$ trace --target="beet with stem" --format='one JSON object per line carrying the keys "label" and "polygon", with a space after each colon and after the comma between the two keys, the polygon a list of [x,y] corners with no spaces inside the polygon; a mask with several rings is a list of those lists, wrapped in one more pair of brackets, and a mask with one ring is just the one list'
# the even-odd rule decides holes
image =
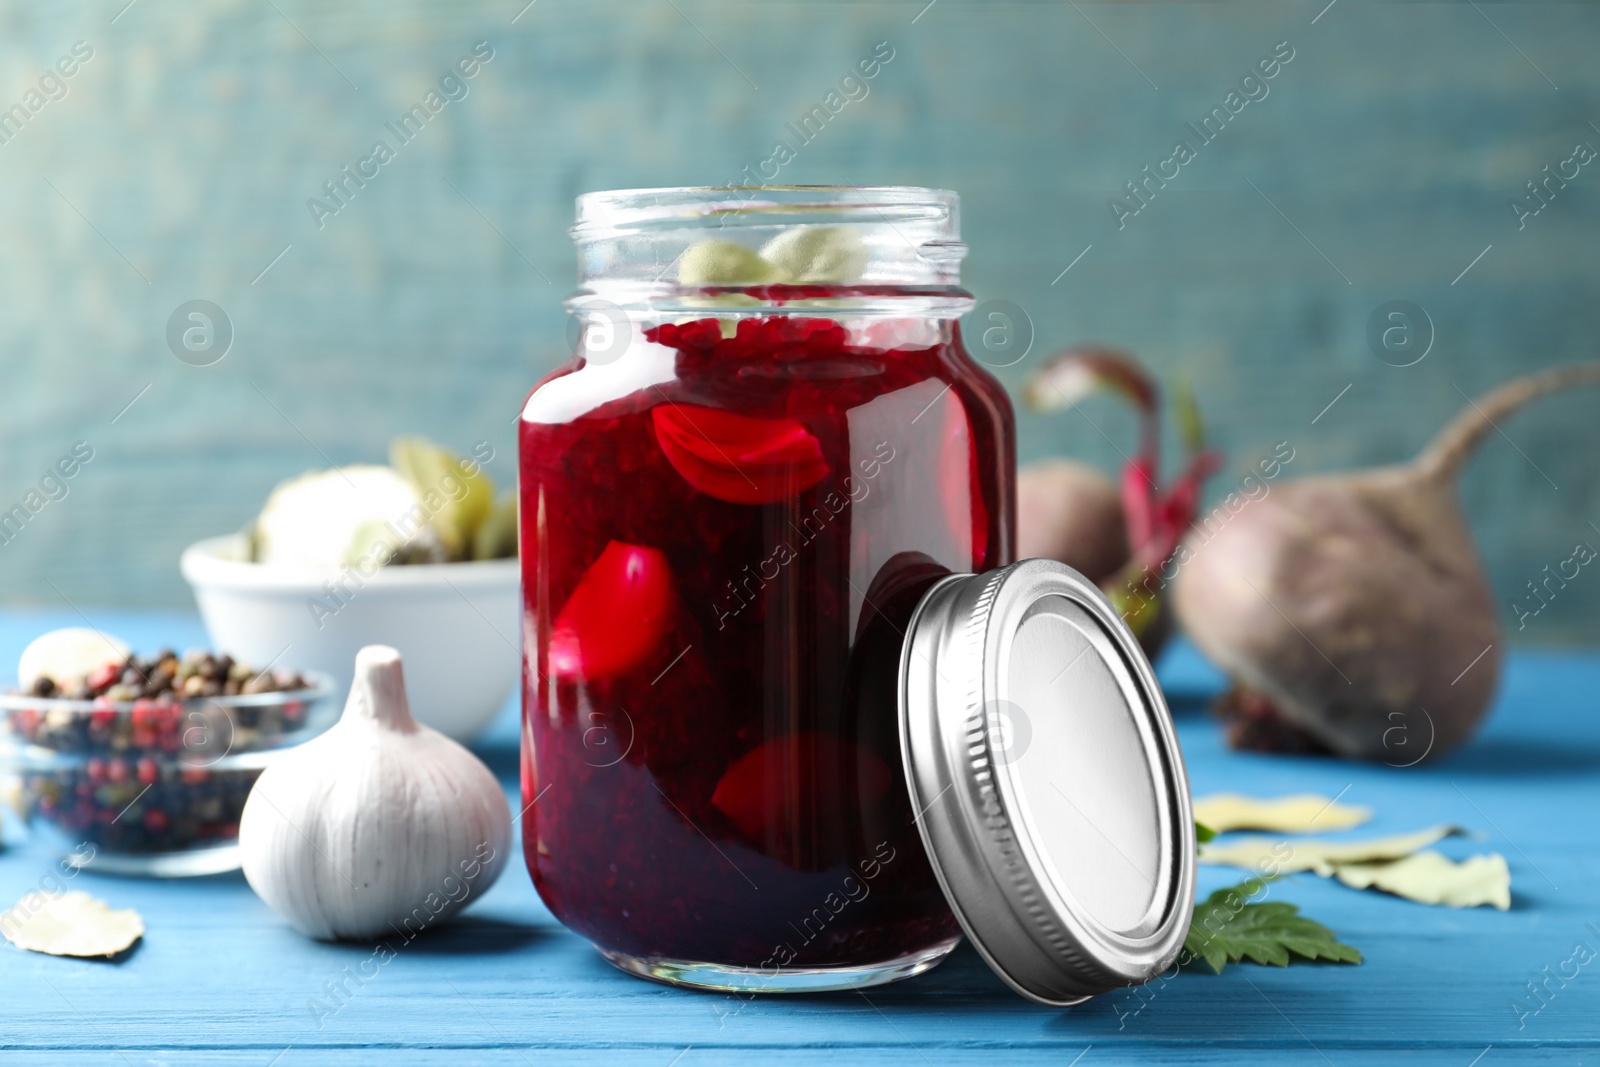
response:
{"label": "beet with stem", "polygon": [[1018,557],[1043,556],[1074,567],[1097,584],[1134,633],[1147,657],[1154,660],[1172,629],[1172,614],[1159,590],[1148,579],[1167,565],[1196,516],[1204,481],[1222,465],[1220,455],[1204,448],[1204,430],[1191,392],[1182,389],[1175,409],[1188,458],[1184,469],[1168,484],[1160,478],[1160,395],[1157,381],[1128,353],[1107,347],[1087,346],[1064,351],[1046,362],[1027,383],[1024,400],[1037,411],[1065,410],[1098,391],[1115,393],[1134,408],[1139,420],[1139,442],[1135,454],[1126,460],[1118,487],[1092,468],[1065,459],[1046,460],[1021,469],[1018,484]]}
{"label": "beet with stem", "polygon": [[1405,765],[1465,743],[1483,719],[1495,692],[1503,658],[1501,634],[1491,589],[1455,495],[1456,476],[1479,444],[1503,419],[1538,396],[1600,381],[1600,361],[1554,368],[1509,381],[1463,409],[1407,464],[1285,481],[1214,529],[1196,528],[1175,557],[1178,568],[1173,603],[1180,624],[1202,651],[1232,679],[1234,689],[1218,704],[1236,747],[1316,751]]}

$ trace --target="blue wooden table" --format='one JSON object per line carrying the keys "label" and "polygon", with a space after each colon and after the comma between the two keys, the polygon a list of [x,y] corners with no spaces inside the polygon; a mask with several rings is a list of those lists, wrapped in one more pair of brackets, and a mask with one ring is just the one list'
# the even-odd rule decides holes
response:
{"label": "blue wooden table", "polygon": [[[635,1065],[772,1064],[826,1059],[833,1064],[1038,1063],[1053,1064],[1295,1062],[1338,1064],[1410,1062],[1489,1067],[1506,1063],[1600,1062],[1600,957],[1572,971],[1575,946],[1600,947],[1600,656],[1525,653],[1513,656],[1500,702],[1483,736],[1462,753],[1407,769],[1230,753],[1203,709],[1219,678],[1182,646],[1160,664],[1197,795],[1227,789],[1265,796],[1312,790],[1376,809],[1376,819],[1356,834],[1397,832],[1453,821],[1478,831],[1480,840],[1448,840],[1441,847],[1455,857],[1492,849],[1506,854],[1514,878],[1512,911],[1434,909],[1301,876],[1286,881],[1275,897],[1297,903],[1367,954],[1364,966],[1230,967],[1223,976],[1185,972],[1156,989],[1124,991],[1063,1012],[1027,1003],[1005,988],[966,945],[926,977],[860,994],[753,1000],[680,991],[625,977],[556,923],[539,902],[518,856],[499,883],[457,922],[409,945],[329,1016],[308,1005],[371,955],[371,948],[310,942],[283,925],[237,874],[179,883],[82,875],[74,885],[144,915],[148,934],[121,964],[86,962],[0,949],[0,1051],[16,1063],[281,1065],[371,1062],[380,1048],[385,1062],[503,1064],[628,1062]],[[196,617],[103,614],[91,618],[141,648],[204,643]],[[21,841],[0,854],[0,904],[38,887],[57,857],[40,843]],[[0,614],[0,663],[10,663],[31,636],[57,625],[82,625],[76,614]],[[517,733],[511,708],[477,747],[514,795]],[[1201,892],[1236,881],[1236,871],[1202,868]],[[1532,998],[1528,983],[1544,983],[1543,1001]]]}

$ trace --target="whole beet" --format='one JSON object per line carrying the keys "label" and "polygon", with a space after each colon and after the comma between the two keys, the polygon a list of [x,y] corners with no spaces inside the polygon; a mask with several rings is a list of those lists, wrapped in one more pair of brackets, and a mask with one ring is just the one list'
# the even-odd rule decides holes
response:
{"label": "whole beet", "polygon": [[[1236,686],[1224,704],[1245,718],[1235,723],[1283,748],[1280,727],[1340,756],[1409,763],[1469,739],[1489,708],[1502,665],[1498,616],[1478,553],[1455,498],[1455,478],[1480,441],[1505,417],[1539,395],[1600,381],[1600,363],[1584,363],[1517,378],[1467,406],[1409,464],[1287,481],[1215,529],[1196,528],[1179,551],[1174,606],[1183,629]],[[1264,718],[1275,728],[1258,730]]]}
{"label": "whole beet", "polygon": [[1017,487],[1017,558],[1044,557],[1067,564],[1098,584],[1117,573],[1128,561],[1131,553],[1119,488],[1105,475],[1090,465],[1063,458],[1049,458],[1019,468]]}

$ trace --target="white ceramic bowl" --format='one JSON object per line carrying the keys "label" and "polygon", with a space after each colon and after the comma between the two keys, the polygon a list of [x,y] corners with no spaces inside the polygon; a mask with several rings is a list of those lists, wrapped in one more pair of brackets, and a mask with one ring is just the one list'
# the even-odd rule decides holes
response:
{"label": "white ceramic bowl", "polygon": [[248,663],[322,672],[336,679],[340,706],[349,688],[356,651],[369,644],[391,645],[401,652],[412,713],[420,721],[462,742],[477,735],[504,705],[520,680],[520,580],[518,559],[378,568],[368,577],[349,571],[250,562],[245,537],[236,534],[199,541],[182,552],[181,571],[191,586],[214,648]]}

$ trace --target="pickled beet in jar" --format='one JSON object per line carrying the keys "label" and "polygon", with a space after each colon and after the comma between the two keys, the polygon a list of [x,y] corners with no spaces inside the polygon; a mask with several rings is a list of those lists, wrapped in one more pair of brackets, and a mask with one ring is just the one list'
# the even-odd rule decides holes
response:
{"label": "pickled beet in jar", "polygon": [[1012,560],[1013,416],[1003,389],[964,352],[957,319],[972,303],[958,284],[959,236],[955,195],[928,189],[679,189],[587,195],[579,200],[580,293],[569,303],[578,325],[577,355],[533,388],[520,423],[521,535],[525,606],[524,804],[525,853],[537,888],[553,913],[626,970],[679,982],[746,989],[839,988],[898,978],[931,966],[954,946],[960,932],[919,843],[900,759],[896,707],[898,661],[907,620],[927,587],[945,575],[990,569]]}
{"label": "pickled beet in jar", "polygon": [[973,304],[959,284],[960,239],[955,195],[927,189],[791,187],[590,193],[578,201],[579,292],[571,299],[576,354],[530,392],[520,418],[520,538],[524,604],[523,836],[528,869],[549,910],[629,974],[693,987],[760,992],[849,989],[912,976],[938,963],[966,932],[1007,984],[1041,1003],[1066,1004],[1158,974],[1181,948],[1193,895],[1194,831],[1181,759],[1164,701],[1134,638],[1091,582],[1049,560],[1013,561],[1014,426],[1006,393],[964,350],[957,318]]}

